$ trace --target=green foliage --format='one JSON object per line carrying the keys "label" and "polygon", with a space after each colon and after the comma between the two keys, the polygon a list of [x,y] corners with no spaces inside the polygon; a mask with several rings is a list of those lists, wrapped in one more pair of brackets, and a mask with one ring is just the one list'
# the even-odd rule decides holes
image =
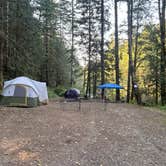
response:
{"label": "green foliage", "polygon": [[54,94],[55,92],[58,96],[63,97],[65,92],[67,89],[66,88],[62,86],[59,86],[54,89]]}
{"label": "green foliage", "polygon": [[164,106],[159,106],[160,110],[162,110],[162,111],[166,112],[166,105]]}
{"label": "green foliage", "polygon": [[54,99],[60,97],[55,93],[53,88],[48,87],[47,91],[48,89],[48,95],[49,99]]}
{"label": "green foliage", "polygon": [[[31,1],[25,0],[20,1],[9,1],[9,10],[7,15],[6,11],[7,5],[6,1],[0,2],[4,8],[4,13],[0,12],[0,18],[4,18],[4,20],[0,20],[0,27],[4,27],[4,32],[0,33],[0,35],[4,33],[5,40],[8,40],[8,49],[5,42],[3,53],[4,57],[3,74],[5,80],[13,78],[24,75],[25,76],[42,81],[47,81],[48,85],[52,87],[59,85],[68,86],[70,81],[70,52],[68,47],[62,34],[62,28],[61,26],[62,22],[66,21],[66,25],[64,22],[65,31],[71,27],[66,26],[68,20],[63,20],[69,17],[67,13],[63,19],[63,10],[64,6],[60,0],[60,2],[56,2],[52,0],[35,0]],[[7,37],[6,24],[6,20],[8,14],[8,39]],[[69,9],[70,2],[65,1],[68,11],[69,13],[70,7]],[[77,64],[77,68],[79,68],[79,64]],[[46,72],[49,76],[47,78]]]}
{"label": "green foliage", "polygon": [[[136,65],[136,75],[139,88],[142,98],[143,103],[146,105],[154,105],[160,102],[160,47],[159,36],[160,34],[159,29],[159,25],[149,24],[142,27],[142,31],[139,33],[138,42],[137,64]],[[126,90],[127,88],[127,84],[128,62],[128,44],[126,40],[125,40],[119,44],[120,67],[120,83]],[[107,78],[108,82],[114,82],[115,80],[115,68],[112,68],[115,66],[114,57],[114,40],[112,37],[110,42],[108,54],[105,56],[109,58],[108,59],[108,61],[106,58],[106,72],[108,72]],[[122,90],[121,93],[121,97],[126,96],[126,91]],[[133,48],[134,50],[134,45]]]}
{"label": "green foliage", "polygon": [[150,104],[144,105],[151,108],[156,108],[163,112],[166,112],[166,105],[162,106],[160,105],[156,105],[154,103]]}

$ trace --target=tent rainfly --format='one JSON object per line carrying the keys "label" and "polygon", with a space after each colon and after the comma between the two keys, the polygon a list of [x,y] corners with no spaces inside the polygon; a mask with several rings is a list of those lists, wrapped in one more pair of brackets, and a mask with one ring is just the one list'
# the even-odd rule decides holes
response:
{"label": "tent rainfly", "polygon": [[104,83],[106,84],[99,85],[98,88],[103,89],[123,89],[123,87],[117,84],[109,83]]}
{"label": "tent rainfly", "polygon": [[41,82],[33,80],[27,77],[21,76],[23,77],[18,77],[12,80],[6,81],[5,80],[4,85],[1,98],[0,100],[0,104],[10,106],[19,106],[32,107],[37,106],[41,104],[48,104],[48,96],[46,84],[45,82]]}
{"label": "tent rainfly", "polygon": [[70,88],[72,89],[69,89],[65,92],[64,97],[67,99],[77,99],[80,95],[80,90],[79,90],[75,88]]}

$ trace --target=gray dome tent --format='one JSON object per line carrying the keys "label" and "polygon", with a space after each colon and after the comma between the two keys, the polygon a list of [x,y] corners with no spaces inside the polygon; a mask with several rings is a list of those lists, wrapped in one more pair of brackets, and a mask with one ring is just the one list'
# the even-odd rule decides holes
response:
{"label": "gray dome tent", "polygon": [[72,89],[69,89],[65,92],[64,97],[67,99],[77,99],[80,95],[80,90],[79,90],[75,88],[70,88]]}
{"label": "gray dome tent", "polygon": [[48,102],[48,96],[46,84],[45,82],[41,82],[33,80],[27,77],[18,77],[12,80],[6,81],[5,80],[2,94],[1,100],[0,102],[2,105],[13,106],[24,106],[31,107],[39,105],[40,103],[45,104],[49,103]]}

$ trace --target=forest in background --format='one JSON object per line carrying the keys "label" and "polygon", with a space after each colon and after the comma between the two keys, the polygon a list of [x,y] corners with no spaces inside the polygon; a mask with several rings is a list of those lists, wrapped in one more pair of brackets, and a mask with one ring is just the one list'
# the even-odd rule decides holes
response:
{"label": "forest in background", "polygon": [[[124,86],[125,90],[115,92],[116,100],[124,99],[128,102],[132,102],[151,104],[166,104],[166,64],[165,41],[165,8],[166,4],[165,0],[154,0],[153,2],[149,0],[112,0],[108,1],[100,0],[73,0],[69,1],[65,0],[56,1],[50,0],[1,0],[0,5],[0,83],[2,88],[3,81],[24,75],[37,80],[47,82],[48,87],[76,87],[81,88],[83,93],[87,96],[97,96],[97,85],[107,82],[112,82]],[[127,39],[120,39],[121,33],[119,30],[118,21],[121,16],[118,13],[118,6],[121,2],[126,4],[128,8],[126,22],[123,26],[127,27],[126,33]],[[158,21],[155,23],[150,21],[154,11],[158,17]],[[113,26],[115,31],[109,38],[105,36],[110,30]],[[79,61],[80,55],[85,62],[84,66],[79,65]],[[114,9],[114,15],[110,15],[110,4]],[[148,8],[154,3],[155,8]],[[115,22],[110,21],[114,18]],[[101,95],[104,96],[104,90]]]}

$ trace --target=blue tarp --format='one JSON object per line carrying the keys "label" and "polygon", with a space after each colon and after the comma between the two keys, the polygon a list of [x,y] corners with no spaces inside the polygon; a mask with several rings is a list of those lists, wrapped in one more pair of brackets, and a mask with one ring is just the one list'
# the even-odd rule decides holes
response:
{"label": "blue tarp", "polygon": [[110,83],[106,83],[106,84],[99,85],[98,88],[103,89],[107,88],[110,89],[123,89],[123,87],[117,84]]}

